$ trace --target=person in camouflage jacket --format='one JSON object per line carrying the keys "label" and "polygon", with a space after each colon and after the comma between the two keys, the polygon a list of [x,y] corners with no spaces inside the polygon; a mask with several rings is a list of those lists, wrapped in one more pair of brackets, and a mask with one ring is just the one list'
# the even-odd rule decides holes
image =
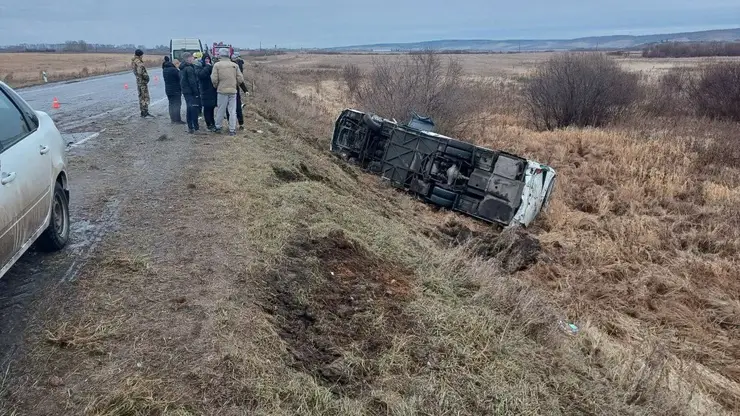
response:
{"label": "person in camouflage jacket", "polygon": [[143,60],[143,51],[139,49],[136,49],[134,58],[132,58],[132,68],[136,78],[139,100],[141,115],[141,117],[151,117],[149,111],[150,97],[148,88],[149,76]]}

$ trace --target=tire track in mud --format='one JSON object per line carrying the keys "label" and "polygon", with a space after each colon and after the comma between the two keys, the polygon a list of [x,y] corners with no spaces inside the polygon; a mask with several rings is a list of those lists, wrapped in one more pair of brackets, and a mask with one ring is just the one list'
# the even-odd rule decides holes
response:
{"label": "tire track in mud", "polygon": [[99,218],[91,221],[86,219],[84,209],[77,204],[77,211],[70,221],[70,244],[62,252],[50,254],[38,252],[33,246],[0,281],[0,369],[6,369],[16,352],[22,339],[24,330],[33,318],[31,311],[35,302],[41,300],[48,291],[59,289],[60,284],[73,282],[95,253],[96,249],[108,234],[117,228],[117,221],[120,216],[123,197],[112,197],[105,205]]}
{"label": "tire track in mud", "polygon": [[121,199],[113,199],[106,204],[100,217],[93,225],[86,222],[79,223],[73,230],[77,228],[77,233],[73,234],[73,241],[78,241],[69,247],[70,251],[68,255],[74,259],[69,267],[58,283],[71,282],[76,280],[81,269],[89,262],[97,247],[108,233],[115,230],[118,226],[118,221],[122,206]]}

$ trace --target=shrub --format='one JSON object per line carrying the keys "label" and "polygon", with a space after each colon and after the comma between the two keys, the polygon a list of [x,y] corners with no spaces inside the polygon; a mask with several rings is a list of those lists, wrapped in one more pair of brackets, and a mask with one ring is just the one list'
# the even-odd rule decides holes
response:
{"label": "shrub", "polygon": [[643,50],[642,56],[648,58],[679,57],[697,57],[720,56],[740,56],[740,42],[668,42],[646,46]]}
{"label": "shrub", "polygon": [[674,67],[669,70],[656,81],[649,80],[642,88],[643,100],[645,108],[649,114],[657,116],[686,116],[695,114],[692,101],[692,93],[696,83],[696,72],[693,68],[683,67]]}
{"label": "shrub", "polygon": [[551,130],[572,125],[579,126],[600,126],[609,122],[632,104],[638,96],[638,75],[622,70],[614,60],[602,54],[588,53],[568,53],[553,57],[539,66],[524,88],[524,103],[530,114],[532,122],[539,128]]}
{"label": "shrub", "polygon": [[350,95],[352,96],[356,95],[358,91],[363,78],[363,74],[361,69],[357,65],[353,64],[349,64],[344,67],[342,72],[342,76],[348,87]]}
{"label": "shrub", "polygon": [[[488,84],[464,79],[463,68],[457,60],[451,59],[445,64],[439,55],[432,52],[428,51],[394,59],[385,58],[375,61],[369,73],[355,87],[354,99],[364,110],[403,122],[409,120],[412,112],[422,115],[432,117],[439,131],[451,135],[464,135],[470,132],[471,128],[481,123],[481,117],[485,113],[490,94],[486,94]],[[352,82],[358,78],[355,72],[351,77]]]}
{"label": "shrub", "polygon": [[691,93],[692,102],[698,115],[704,116],[716,119],[724,119],[736,121],[740,121],[740,62],[721,62],[708,65],[701,70],[699,77]]}

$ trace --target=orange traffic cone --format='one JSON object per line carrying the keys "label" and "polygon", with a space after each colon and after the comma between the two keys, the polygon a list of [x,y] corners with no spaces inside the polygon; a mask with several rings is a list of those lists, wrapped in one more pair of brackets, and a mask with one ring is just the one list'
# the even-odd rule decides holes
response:
{"label": "orange traffic cone", "polygon": [[53,99],[52,106],[53,109],[58,109],[60,108],[60,104],[57,98],[58,97],[54,97]]}
{"label": "orange traffic cone", "polygon": [[124,89],[127,89],[125,90],[129,89],[129,87],[127,83],[124,84]]}

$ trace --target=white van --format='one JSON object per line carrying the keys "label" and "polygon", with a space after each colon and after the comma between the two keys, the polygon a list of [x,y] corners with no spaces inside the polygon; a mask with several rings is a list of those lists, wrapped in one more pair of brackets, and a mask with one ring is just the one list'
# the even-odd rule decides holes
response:
{"label": "white van", "polygon": [[191,53],[200,52],[204,52],[203,44],[200,39],[188,38],[183,38],[179,39],[170,39],[170,59],[174,62],[178,62],[182,60],[181,57],[183,53],[187,52]]}

